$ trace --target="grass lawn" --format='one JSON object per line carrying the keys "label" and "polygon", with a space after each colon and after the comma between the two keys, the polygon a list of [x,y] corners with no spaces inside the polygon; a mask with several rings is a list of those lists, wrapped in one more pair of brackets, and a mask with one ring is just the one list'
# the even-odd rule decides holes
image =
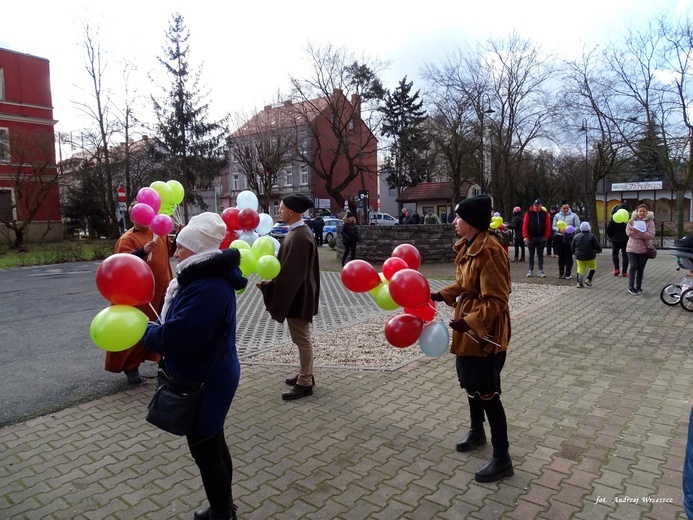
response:
{"label": "grass lawn", "polygon": [[113,253],[115,241],[111,240],[81,239],[83,240],[66,240],[61,242],[41,243],[28,243],[25,252],[21,252],[4,244],[0,245],[0,269],[16,267],[43,265],[71,262],[101,260]]}

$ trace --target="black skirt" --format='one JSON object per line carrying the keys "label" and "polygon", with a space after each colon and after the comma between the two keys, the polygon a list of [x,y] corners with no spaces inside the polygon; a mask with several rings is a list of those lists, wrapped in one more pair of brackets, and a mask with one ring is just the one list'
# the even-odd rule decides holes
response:
{"label": "black skirt", "polygon": [[502,351],[497,353],[482,357],[476,356],[457,356],[456,361],[456,367],[458,378],[461,388],[465,389],[467,393],[470,397],[478,397],[489,399],[496,395],[501,395],[501,372],[505,362],[506,356],[506,351]]}

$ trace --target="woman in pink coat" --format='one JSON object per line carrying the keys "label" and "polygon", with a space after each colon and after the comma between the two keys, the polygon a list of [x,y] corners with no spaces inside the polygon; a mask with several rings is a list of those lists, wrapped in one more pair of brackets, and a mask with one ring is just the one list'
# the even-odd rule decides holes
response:
{"label": "woman in pink coat", "polygon": [[628,292],[632,295],[638,295],[643,293],[642,284],[644,269],[648,259],[647,252],[648,247],[652,247],[652,242],[655,236],[654,214],[648,208],[645,204],[640,204],[632,215],[626,226],[626,233],[629,238],[626,247],[626,252],[628,256],[629,270],[629,285]]}

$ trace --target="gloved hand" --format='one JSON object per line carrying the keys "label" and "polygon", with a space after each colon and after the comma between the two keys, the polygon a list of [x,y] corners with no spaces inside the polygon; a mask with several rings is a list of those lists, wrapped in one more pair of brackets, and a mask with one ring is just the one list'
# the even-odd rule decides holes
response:
{"label": "gloved hand", "polygon": [[445,301],[443,300],[445,299],[441,296],[440,292],[430,293],[430,299],[434,301],[441,302]]}
{"label": "gloved hand", "polygon": [[463,333],[470,330],[470,326],[466,322],[463,317],[456,319],[449,322],[449,327],[458,332]]}

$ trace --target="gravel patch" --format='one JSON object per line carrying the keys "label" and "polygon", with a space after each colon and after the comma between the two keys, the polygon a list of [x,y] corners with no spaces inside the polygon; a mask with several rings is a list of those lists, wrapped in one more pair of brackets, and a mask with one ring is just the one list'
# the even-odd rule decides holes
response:
{"label": "gravel patch", "polygon": [[[405,349],[393,347],[387,341],[384,334],[384,328],[388,319],[402,311],[381,312],[373,302],[374,314],[366,317],[363,321],[326,332],[313,332],[314,358],[314,366],[325,368],[346,368],[378,370],[394,370],[424,356],[417,343]],[[532,307],[550,302],[570,288],[566,286],[513,283],[509,304],[512,318]],[[296,365],[298,360],[297,348],[292,343],[285,343],[255,356],[243,358],[242,362],[248,364]],[[437,303],[437,318],[446,323],[453,317],[453,308],[441,303]],[[440,287],[446,285],[440,282]]]}

